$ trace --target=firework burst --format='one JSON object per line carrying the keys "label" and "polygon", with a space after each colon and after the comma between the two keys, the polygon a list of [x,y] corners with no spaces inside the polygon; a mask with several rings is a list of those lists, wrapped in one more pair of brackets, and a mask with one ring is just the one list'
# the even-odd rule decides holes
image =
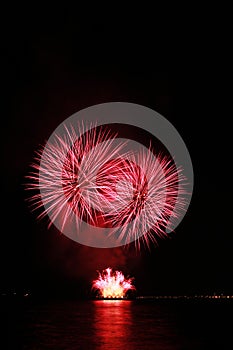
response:
{"label": "firework burst", "polygon": [[[111,172],[113,166],[118,169],[118,174],[122,172],[117,164],[122,162],[119,155],[126,143],[114,144],[114,140],[116,136],[106,129],[102,128],[97,132],[96,127],[91,125],[89,129],[83,125],[79,125],[78,134],[73,128],[67,129],[63,137],[56,135],[54,142],[46,145],[46,148],[42,147],[36,154],[35,161],[32,165],[32,172],[27,176],[28,180],[26,187],[27,190],[37,190],[36,194],[29,198],[33,210],[43,208],[42,212],[38,216],[39,219],[49,214],[51,220],[49,225],[58,218],[62,223],[62,229],[68,221],[72,213],[75,213],[77,228],[82,220],[93,225],[97,225],[104,220],[103,207],[108,207],[112,195],[106,196],[109,186],[106,182],[106,164],[109,164],[108,170]],[[114,162],[111,160],[115,158]]]}
{"label": "firework burst", "polygon": [[42,218],[48,214],[50,219],[49,227],[52,223],[59,221],[59,227],[62,232],[66,226],[70,224],[71,218],[75,218],[75,230],[78,235],[82,221],[95,228],[109,229],[107,236],[111,236],[121,245],[135,241],[138,248],[142,240],[148,247],[151,240],[156,243],[157,237],[167,237],[167,231],[172,228],[172,222],[178,218],[185,206],[185,180],[181,168],[177,168],[173,160],[169,155],[157,154],[151,147],[147,149],[142,146],[137,152],[125,151],[127,142],[121,139],[116,143],[117,135],[112,133],[108,129],[94,125],[78,124],[77,129],[64,127],[63,136],[57,135],[36,153],[35,161],[32,165],[32,171],[28,177],[27,189],[35,191],[30,198],[32,210],[41,209],[38,218]]}
{"label": "firework burst", "polygon": [[93,289],[98,291],[99,292],[99,296],[105,298],[124,298],[128,290],[135,290],[135,288],[132,283],[133,279],[134,278],[130,278],[126,279],[122,273],[123,272],[117,271],[113,272],[111,268],[106,268],[108,269],[103,270],[101,274],[99,271],[99,277],[98,279],[93,281],[92,286]]}
{"label": "firework burst", "polygon": [[163,238],[167,236],[167,231],[172,229],[172,223],[177,219],[184,209],[186,202],[185,178],[182,174],[182,169],[176,167],[171,157],[159,153],[157,157],[152,149],[142,149],[135,154],[129,156],[124,162],[124,171],[120,180],[117,184],[117,196],[115,196],[115,200],[110,203],[109,212],[115,213],[112,217],[112,225],[116,227],[122,227],[119,232],[119,240],[126,240],[125,236],[130,237],[130,241],[135,241],[140,249],[140,240],[148,246],[151,239],[155,244],[157,237]]}

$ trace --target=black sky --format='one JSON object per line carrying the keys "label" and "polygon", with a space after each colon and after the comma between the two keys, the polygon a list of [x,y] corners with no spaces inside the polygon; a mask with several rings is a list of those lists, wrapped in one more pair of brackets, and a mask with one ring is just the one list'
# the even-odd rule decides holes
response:
{"label": "black sky", "polygon": [[[1,281],[3,290],[24,289],[43,290],[45,286],[53,291],[87,291],[91,280],[96,277],[96,269],[113,266],[134,277],[139,293],[178,293],[233,292],[232,271],[233,266],[232,251],[233,242],[231,223],[232,192],[230,167],[231,159],[227,154],[230,149],[227,145],[232,109],[232,70],[230,66],[229,27],[227,19],[221,26],[204,14],[199,14],[198,20],[187,18],[179,25],[168,18],[163,28],[155,21],[133,19],[129,23],[128,18],[100,20],[71,14],[51,20],[50,14],[42,20],[40,16],[19,16],[15,14],[5,27],[3,38],[4,55],[2,87],[4,91],[3,102],[7,102],[7,108],[2,117],[3,164],[2,177],[2,224]],[[28,172],[35,151],[50,135],[59,124],[72,114],[88,106],[111,101],[122,101],[142,104],[159,112],[173,124],[184,140],[190,153],[194,170],[194,194],[189,210],[172,239],[161,242],[158,248],[152,248],[150,253],[144,249],[138,257],[131,248],[129,252],[121,248],[105,250],[84,247],[59,234],[54,227],[47,231],[46,221],[37,223],[35,215],[30,212],[25,202],[24,177]]]}

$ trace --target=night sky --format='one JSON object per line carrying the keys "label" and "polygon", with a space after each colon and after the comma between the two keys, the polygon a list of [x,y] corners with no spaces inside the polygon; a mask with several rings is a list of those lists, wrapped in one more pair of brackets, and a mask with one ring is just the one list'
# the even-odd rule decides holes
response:
{"label": "night sky", "polygon": [[[232,269],[233,265],[232,245],[233,241],[231,222],[232,188],[231,156],[227,155],[229,148],[227,134],[230,128],[232,92],[232,71],[229,67],[229,41],[227,22],[220,28],[203,14],[197,21],[186,19],[183,26],[175,30],[168,17],[165,30],[155,21],[141,21],[136,18],[129,23],[128,18],[99,20],[94,18],[83,19],[81,15],[64,15],[61,19],[54,16],[52,24],[50,14],[42,20],[40,16],[19,16],[15,14],[5,28],[3,43],[5,61],[3,65],[3,102],[7,102],[7,108],[1,118],[3,148],[2,186],[1,275],[2,291],[27,290],[37,293],[50,291],[52,295],[85,295],[89,293],[91,280],[96,277],[96,270],[111,267],[121,269],[123,273],[135,277],[135,284],[139,294],[233,293]],[[95,104],[113,101],[131,102],[146,106],[160,113],[171,122],[181,135],[190,153],[194,171],[194,191],[190,207],[172,239],[159,242],[159,247],[151,247],[151,251],[144,249],[136,254],[133,248],[98,249],[82,246],[62,235],[53,226],[48,230],[46,220],[38,222],[35,213],[31,213],[25,200],[27,196],[23,186],[30,164],[39,145],[44,143],[59,124],[75,112]]]}

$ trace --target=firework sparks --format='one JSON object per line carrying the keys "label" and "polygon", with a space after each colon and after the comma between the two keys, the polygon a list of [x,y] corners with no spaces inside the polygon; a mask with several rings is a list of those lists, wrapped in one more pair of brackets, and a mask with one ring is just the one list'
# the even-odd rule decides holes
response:
{"label": "firework sparks", "polygon": [[117,271],[113,272],[111,268],[107,268],[101,273],[99,273],[99,277],[98,279],[93,281],[92,287],[93,289],[98,291],[100,296],[104,298],[124,298],[128,290],[135,290],[135,288],[132,283],[133,278],[130,278],[126,279],[122,273],[123,272]]}
{"label": "firework sparks", "polygon": [[135,152],[125,151],[127,142],[120,140],[116,143],[117,135],[102,127],[98,128],[94,125],[84,125],[83,123],[78,125],[77,129],[64,127],[63,136],[55,135],[52,141],[38,151],[32,167],[32,171],[28,177],[27,189],[37,191],[30,198],[33,210],[42,209],[37,218],[42,218],[48,213],[50,220],[50,224],[59,221],[59,226],[62,232],[66,226],[71,223],[71,219],[75,221],[75,233],[79,234],[80,224],[84,222],[93,227],[111,229],[108,233],[108,237],[113,237],[121,245],[134,241],[139,250],[141,240],[149,247],[150,240],[156,243],[158,237],[167,237],[167,231],[172,227],[171,223],[179,217],[186,203],[185,181],[181,168],[177,168],[171,156],[157,153],[151,148],[147,149],[142,146]]}
{"label": "firework sparks", "polygon": [[113,227],[121,227],[119,238],[121,240],[126,239],[125,236],[130,237],[130,241],[135,241],[140,249],[140,238],[148,247],[151,240],[155,243],[157,237],[163,238],[167,236],[166,229],[170,229],[170,224],[179,217],[186,203],[185,178],[182,174],[182,168],[177,169],[171,157],[160,154],[156,156],[151,149],[145,150],[143,149],[136,154],[131,155],[125,162],[125,170],[122,175],[116,186],[117,190],[117,194],[114,201],[111,201],[109,205],[109,212],[115,213],[111,217]]}
{"label": "firework sparks", "polygon": [[[59,217],[62,222],[62,228],[66,225],[72,213],[76,213],[76,218],[77,230],[81,221],[84,220],[90,224],[98,226],[104,219],[102,212],[102,207],[108,207],[111,194],[109,196],[103,195],[110,188],[106,181],[106,175],[105,166],[115,157],[114,165],[118,167],[118,174],[121,168],[117,164],[122,161],[119,159],[119,154],[124,147],[126,143],[121,143],[117,145],[112,145],[116,135],[111,134],[108,130],[103,128],[97,133],[96,128],[93,126],[89,129],[82,124],[79,127],[79,139],[76,132],[71,127],[71,132],[67,129],[64,137],[57,136],[54,143],[48,144],[44,150],[43,146],[37,153],[35,161],[32,165],[33,170],[28,177],[29,182],[26,186],[26,190],[40,190],[40,193],[31,196],[30,200],[33,210],[41,208],[45,205],[46,207],[38,217],[40,219],[49,213],[51,221],[49,225]],[[99,185],[96,181],[96,177],[103,180]],[[41,161],[43,154],[43,163]]]}

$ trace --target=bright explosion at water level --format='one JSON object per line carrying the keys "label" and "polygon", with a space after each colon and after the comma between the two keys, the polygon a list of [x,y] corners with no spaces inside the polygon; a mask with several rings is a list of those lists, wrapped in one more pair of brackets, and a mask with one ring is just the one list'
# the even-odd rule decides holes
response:
{"label": "bright explosion at water level", "polygon": [[128,290],[135,290],[135,288],[132,283],[133,278],[130,278],[126,279],[122,273],[123,272],[117,271],[113,272],[111,268],[107,268],[101,273],[99,273],[99,277],[98,279],[93,281],[92,288],[98,291],[99,292],[99,296],[103,298],[115,298],[119,299],[125,297]]}

